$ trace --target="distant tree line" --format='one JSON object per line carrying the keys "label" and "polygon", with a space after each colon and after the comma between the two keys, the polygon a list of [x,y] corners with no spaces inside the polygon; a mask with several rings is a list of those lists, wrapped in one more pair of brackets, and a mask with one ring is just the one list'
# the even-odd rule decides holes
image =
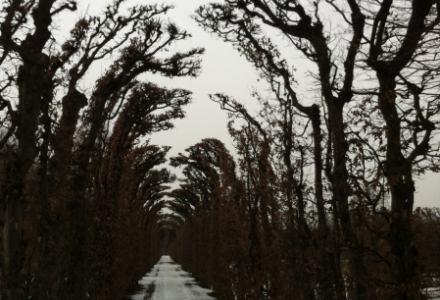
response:
{"label": "distant tree line", "polygon": [[[170,45],[188,38],[189,34],[170,23],[165,23],[160,19],[171,7],[163,5],[140,5],[127,8],[123,0],[112,1],[100,14],[81,17],[73,13],[77,8],[77,1],[31,0],[4,0],[1,5],[0,20],[0,154],[1,239],[0,256],[0,288],[3,300],[32,299],[121,299],[126,289],[138,280],[161,256],[160,233],[157,226],[163,192],[174,178],[167,170],[154,168],[164,162],[169,148],[153,145],[147,140],[150,133],[171,129],[173,119],[184,117],[183,107],[191,102],[191,92],[180,89],[168,89],[138,79],[140,74],[158,73],[168,77],[185,76],[196,76],[200,69],[199,57],[205,50],[197,48],[184,52],[168,53]],[[55,30],[54,18],[78,18],[65,41],[56,40]],[[92,72],[100,62],[105,67],[95,80]],[[84,82],[90,82],[84,89]]]}

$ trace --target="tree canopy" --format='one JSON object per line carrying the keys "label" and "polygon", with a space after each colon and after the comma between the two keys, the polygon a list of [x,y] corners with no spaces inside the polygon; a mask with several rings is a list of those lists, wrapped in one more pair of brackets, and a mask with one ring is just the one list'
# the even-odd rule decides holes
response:
{"label": "tree canopy", "polygon": [[[206,31],[234,47],[252,66],[269,88],[268,93],[252,93],[261,109],[255,114],[232,96],[216,91],[207,96],[229,114],[228,130],[233,142],[234,154],[216,137],[206,138],[171,159],[169,164],[182,170],[179,186],[170,188],[176,177],[164,165],[170,147],[150,143],[151,134],[172,129],[174,120],[186,117],[184,108],[192,102],[191,91],[164,87],[140,78],[144,74],[159,74],[166,77],[196,77],[201,73],[203,47],[174,51],[174,45],[191,37],[189,33],[163,18],[172,6],[144,4],[129,7],[128,1],[114,0],[99,14],[80,16],[66,39],[59,41],[53,33],[55,16],[76,16],[78,1],[44,0],[5,0],[0,15],[0,184],[2,244],[0,258],[2,299],[122,299],[124,292],[164,254],[169,254],[199,279],[213,286],[224,299],[425,299],[433,296],[426,289],[438,286],[439,256],[427,243],[438,244],[438,210],[415,208],[415,177],[428,171],[440,172],[440,148],[437,139],[440,117],[440,63],[439,56],[440,4],[439,0],[383,1],[328,0],[312,1],[280,0],[226,0],[201,6],[192,18]],[[298,85],[296,66],[300,58],[308,61],[310,77],[300,79],[313,89],[306,93]],[[86,90],[81,86],[98,63],[107,65]]]}

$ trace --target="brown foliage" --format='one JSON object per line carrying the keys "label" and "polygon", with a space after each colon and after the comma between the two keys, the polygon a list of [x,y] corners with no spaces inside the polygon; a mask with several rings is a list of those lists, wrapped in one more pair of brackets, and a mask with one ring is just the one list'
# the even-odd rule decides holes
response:
{"label": "brown foliage", "polygon": [[[413,222],[414,196],[414,176],[429,170],[438,172],[439,150],[433,138],[439,126],[439,83],[438,36],[440,19],[438,1],[315,1],[309,5],[298,1],[229,0],[222,3],[213,3],[200,8],[195,19],[203,28],[231,44],[253,64],[272,89],[271,100],[255,95],[263,106],[259,117],[252,117],[242,105],[226,95],[217,94],[210,97],[233,117],[240,116],[246,124],[238,130],[230,126],[230,132],[235,141],[239,179],[228,188],[223,183],[221,167],[203,157],[194,171],[193,150],[207,141],[189,148],[188,162],[178,158],[188,169],[182,191],[201,191],[193,197],[180,191],[179,199],[185,194],[190,202],[200,198],[200,209],[195,205],[177,239],[174,250],[176,256],[192,248],[184,242],[188,240],[213,253],[189,253],[181,261],[204,257],[199,267],[190,266],[197,276],[209,275],[211,265],[226,263],[213,269],[225,269],[226,285],[209,276],[205,279],[225,293],[225,298],[252,299],[347,299],[423,299],[424,272],[419,261]],[[319,99],[297,96],[294,67],[281,53],[287,53],[288,57],[305,57],[315,66],[311,78]],[[222,214],[223,202],[240,216],[238,240],[232,253],[241,253],[240,263],[229,258],[227,242],[215,239],[213,234],[205,231],[208,224],[216,223],[216,232],[222,232],[234,219],[234,213]],[[280,51],[266,32],[275,32],[287,40]],[[221,193],[229,189],[241,191],[236,202]],[[336,27],[324,18],[339,20]]]}
{"label": "brown foliage", "polygon": [[[137,82],[138,75],[148,72],[171,76],[196,76],[200,68],[199,56],[204,52],[199,48],[159,57],[171,43],[188,38],[189,34],[172,24],[166,24],[160,18],[171,7],[155,5],[141,5],[124,10],[125,1],[116,0],[107,6],[102,14],[79,19],[66,41],[51,41],[52,19],[54,15],[71,13],[76,10],[76,1],[10,1],[4,2],[1,13],[0,62],[3,68],[0,87],[1,131],[0,149],[3,154],[1,183],[2,221],[1,281],[2,299],[109,299],[122,298],[124,291],[138,279],[158,258],[160,250],[156,241],[160,241],[153,216],[158,212],[151,209],[158,204],[168,183],[174,180],[168,171],[152,169],[164,162],[169,148],[152,145],[145,138],[151,133],[172,128],[172,120],[184,117],[182,107],[190,103],[190,92],[180,89],[168,90],[151,83]],[[111,64],[94,83],[91,92],[82,91],[78,84],[101,59],[112,59]]]}

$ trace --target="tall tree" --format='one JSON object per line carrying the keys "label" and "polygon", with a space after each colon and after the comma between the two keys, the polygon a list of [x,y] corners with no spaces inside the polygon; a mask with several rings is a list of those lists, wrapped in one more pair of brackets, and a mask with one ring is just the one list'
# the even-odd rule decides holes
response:
{"label": "tall tree", "polygon": [[[143,178],[154,165],[162,162],[150,156],[148,147],[136,147],[140,138],[154,131],[171,128],[171,119],[184,117],[180,107],[189,102],[189,92],[181,90],[168,91],[151,84],[142,84],[137,81],[138,76],[146,72],[157,73],[170,77],[181,76],[196,76],[200,68],[199,56],[204,50],[200,48],[163,55],[172,43],[189,38],[189,34],[170,23],[165,23],[159,18],[172,7],[164,5],[140,5],[125,9],[125,0],[115,0],[106,7],[101,15],[81,17],[65,41],[56,41],[51,34],[54,16],[67,14],[76,10],[77,2],[48,0],[33,1],[11,0],[4,3],[1,14],[0,61],[2,67],[0,108],[4,111],[1,124],[6,133],[1,138],[0,145],[2,149],[9,143],[16,143],[16,150],[6,164],[6,171],[13,175],[1,179],[1,201],[5,207],[2,243],[3,247],[2,267],[3,299],[26,299],[37,292],[49,299],[82,298],[87,291],[81,293],[79,275],[73,270],[85,262],[84,251],[78,243],[85,241],[86,228],[94,221],[90,204],[102,199],[100,182],[108,186],[121,181],[133,155],[145,155],[150,162],[149,168],[137,169]],[[39,180],[37,208],[42,223],[29,225],[39,228],[38,239],[27,241],[24,214],[30,202],[25,192],[27,179],[36,168]],[[80,90],[79,84],[102,59],[111,59],[110,65],[98,78],[89,92]],[[41,247],[40,258],[29,258],[29,243]],[[42,261],[39,272],[34,274],[24,264],[30,261]],[[113,190],[108,190],[108,200],[118,203],[124,195],[119,195]],[[64,257],[71,270],[64,271],[61,262]],[[116,125],[111,121],[119,115]],[[152,113],[164,109],[164,114]],[[108,172],[100,174],[102,166]],[[130,103],[121,110],[125,102]]]}
{"label": "tall tree", "polygon": [[[208,31],[233,44],[256,67],[272,86],[277,81],[282,84],[282,94],[287,94],[291,104],[298,113],[305,114],[311,120],[315,138],[315,175],[324,173],[330,185],[335,240],[343,242],[336,247],[347,246],[350,265],[350,282],[347,287],[350,297],[357,299],[367,299],[375,293],[369,283],[371,279],[365,264],[365,248],[354,227],[350,207],[350,198],[362,187],[353,184],[353,168],[349,166],[350,146],[355,139],[377,154],[386,149],[386,157],[376,165],[376,187],[384,175],[392,195],[388,234],[394,260],[390,264],[393,275],[393,293],[400,299],[415,299],[420,297],[420,287],[417,277],[416,251],[412,245],[411,217],[414,199],[413,173],[427,168],[437,170],[430,144],[438,117],[438,97],[433,90],[438,84],[438,62],[434,59],[438,50],[434,37],[439,27],[439,2],[417,0],[403,4],[390,1],[364,4],[354,1],[321,1],[308,4],[291,0],[227,0],[220,4],[211,4],[200,8],[195,19]],[[284,59],[273,42],[264,33],[265,28],[280,33],[288,41],[292,49],[314,63],[316,72],[313,77],[318,85],[323,102],[316,102],[311,105],[300,103],[294,91],[294,76],[288,61]],[[346,114],[351,110],[362,105],[362,97],[372,100],[379,108],[386,126],[381,126],[386,132],[385,147],[367,135],[377,133],[365,119],[363,130],[348,130],[352,118]],[[374,73],[378,88],[361,88],[363,76],[354,76],[361,71],[366,75]],[[321,221],[325,224],[320,191],[321,186],[319,177],[314,179],[317,208],[321,207]],[[333,16],[340,21],[341,31],[333,35],[330,23],[324,21],[327,16]],[[325,120],[325,164],[321,163],[321,132],[320,123]],[[345,298],[345,291],[339,291],[338,297]],[[336,35],[342,36],[336,42],[332,38]],[[341,258],[335,252],[338,265]],[[411,80],[416,80],[421,83],[417,86]],[[369,106],[370,112],[374,113],[374,107]],[[414,101],[407,101],[411,94]],[[360,139],[359,132],[366,134]]]}

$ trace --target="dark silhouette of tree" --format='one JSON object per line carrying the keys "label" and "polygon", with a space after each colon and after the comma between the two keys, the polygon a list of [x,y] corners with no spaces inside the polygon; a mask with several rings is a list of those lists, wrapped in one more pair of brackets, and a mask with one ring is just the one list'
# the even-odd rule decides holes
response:
{"label": "dark silhouette of tree", "polygon": [[[286,236],[297,240],[299,245],[291,244],[299,261],[297,270],[310,285],[298,287],[299,298],[368,299],[376,297],[403,299],[422,299],[420,268],[417,263],[412,222],[415,190],[413,176],[429,170],[438,171],[438,150],[432,138],[438,124],[438,45],[439,14],[437,1],[361,3],[349,0],[345,2],[323,1],[307,5],[294,1],[227,0],[222,4],[212,4],[201,7],[197,12],[196,20],[203,28],[230,43],[253,64],[272,89],[276,105],[264,100],[261,117],[267,125],[249,115],[241,105],[228,96],[220,94],[210,97],[225,109],[244,118],[249,126],[238,130],[229,128],[238,148],[239,166],[248,165],[243,181],[245,195],[255,201],[253,207],[259,211],[259,221],[252,221],[253,209],[248,209],[250,249],[248,259],[259,266],[250,271],[263,289],[258,291],[250,287],[239,297],[262,298],[270,297],[266,288],[274,285],[274,278],[266,282],[259,277],[257,269],[262,268],[263,238],[271,230],[264,219],[270,214],[265,205],[275,199],[284,200],[288,224],[297,231],[286,231]],[[316,71],[312,78],[317,86],[322,100],[298,100],[292,67],[265,32],[266,28],[283,36],[294,51],[313,62]],[[334,40],[324,16],[335,16],[340,22],[341,31],[335,33],[338,39]],[[302,177],[313,164],[314,178],[310,183]],[[272,195],[269,185],[282,195],[281,199]],[[387,190],[391,194],[390,205],[384,204]],[[368,87],[361,85],[367,80],[373,81]],[[270,179],[273,172],[277,175],[277,179]],[[307,208],[306,203],[313,203],[314,207]],[[265,200],[259,200],[263,192]]]}
{"label": "dark silhouette of tree", "polygon": [[[236,153],[232,154],[220,140],[206,138],[170,160],[172,166],[183,168],[179,188],[169,191],[175,176],[165,169],[155,168],[165,162],[170,147],[151,145],[148,135],[173,128],[173,120],[185,117],[183,108],[191,102],[191,92],[181,89],[168,89],[138,79],[144,73],[157,73],[167,77],[199,75],[201,48],[170,54],[170,45],[190,37],[188,33],[160,19],[172,7],[164,5],[143,5],[127,8],[124,0],[113,0],[100,15],[81,17],[63,42],[53,35],[54,18],[75,12],[77,1],[35,0],[6,0],[0,13],[0,184],[2,227],[0,255],[2,299],[105,299],[122,298],[126,290],[164,254],[169,254],[198,279],[212,286],[226,299],[424,299],[430,296],[426,289],[438,285],[439,255],[429,244],[438,245],[438,210],[414,208],[414,177],[427,171],[439,172],[439,149],[433,137],[438,131],[440,106],[439,87],[439,55],[440,3],[434,0],[391,1],[321,1],[306,3],[290,0],[230,0],[201,7],[194,18],[205,29],[233,45],[256,69],[269,86],[268,94],[252,93],[262,108],[254,115],[231,96],[218,93],[209,97],[229,114],[228,130]],[[295,77],[295,62],[282,58],[292,54],[309,60],[314,95],[299,90]],[[79,88],[102,59],[110,63],[91,83],[89,91]],[[271,32],[282,36],[289,47],[280,48],[276,39],[268,38]]]}
{"label": "dark silhouette of tree", "polygon": [[[9,176],[1,177],[1,199],[4,207],[2,245],[2,299],[27,299],[32,296],[50,299],[78,299],[90,297],[100,300],[119,295],[143,270],[137,270],[133,275],[112,278],[115,273],[137,263],[130,255],[143,252],[146,245],[142,243],[149,225],[144,215],[150,213],[142,206],[147,202],[148,208],[161,198],[164,186],[174,178],[165,171],[151,171],[155,166],[162,163],[169,148],[161,148],[145,142],[145,135],[172,128],[172,120],[185,116],[182,107],[190,102],[190,92],[183,90],[168,90],[149,83],[138,82],[137,77],[147,72],[158,73],[168,77],[197,75],[200,68],[199,56],[204,52],[201,48],[164,55],[170,44],[189,38],[189,33],[159,19],[172,7],[163,5],[141,5],[125,9],[125,1],[115,0],[99,15],[80,18],[65,41],[58,41],[52,36],[53,16],[69,14],[76,10],[76,1],[59,1],[47,0],[33,1],[11,0],[4,3],[1,14],[0,63],[3,68],[0,85],[1,128],[6,133],[1,136],[0,151],[9,151],[11,142],[17,147],[4,162],[4,169]],[[90,91],[80,90],[79,84],[96,64],[103,59],[111,59],[110,65],[98,78]],[[143,247],[128,253],[125,248],[139,237]],[[126,236],[126,229],[138,228]]]}

